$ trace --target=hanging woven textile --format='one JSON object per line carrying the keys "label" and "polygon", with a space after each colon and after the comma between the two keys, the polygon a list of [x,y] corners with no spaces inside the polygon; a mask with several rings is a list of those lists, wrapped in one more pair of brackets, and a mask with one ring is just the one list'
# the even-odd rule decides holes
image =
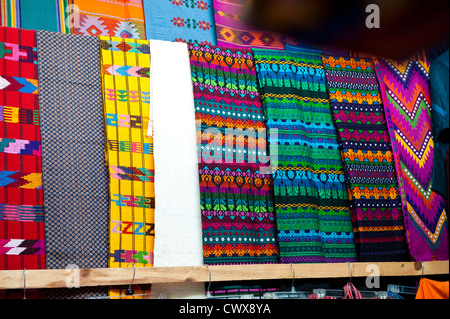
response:
{"label": "hanging woven textile", "polygon": [[[152,64],[150,73],[151,81],[150,125],[147,135],[153,137],[155,178],[154,182],[155,196],[155,222],[154,267],[195,266],[203,265],[202,225],[201,221],[200,198],[194,101],[191,77],[190,61],[187,44],[156,40],[150,40],[150,47]],[[164,292],[167,298],[201,298],[205,296],[204,284],[199,282],[188,282],[172,284],[152,284],[152,294],[157,297]]]}
{"label": "hanging woven textile", "polygon": [[253,55],[251,50],[226,49],[207,45],[189,44],[197,127],[197,140],[199,163],[200,191],[203,234],[204,264],[273,263],[278,262],[278,247],[276,241],[276,224],[273,203],[273,189],[271,174],[264,174],[268,161],[266,154],[266,133],[263,113],[258,88]]}
{"label": "hanging woven textile", "polygon": [[151,39],[189,43],[198,43],[203,44],[216,45],[216,36],[212,0],[170,0],[165,1],[157,0],[143,0],[147,38]]}
{"label": "hanging woven textile", "polygon": [[66,33],[70,33],[69,22],[70,17],[66,10],[68,5],[71,0],[2,0],[0,3],[0,9],[1,25],[18,28],[33,30],[43,30]]}
{"label": "hanging woven textile", "polygon": [[[0,270],[39,269],[46,269],[45,255],[44,212],[42,182],[41,139],[39,124],[38,77],[36,47],[36,31],[23,30],[5,27],[0,27],[0,201]],[[0,294],[1,298],[8,298],[23,297],[12,295],[6,290],[6,295]],[[33,296],[29,293],[29,298],[38,297],[39,293]]]}
{"label": "hanging woven textile", "polygon": [[71,13],[71,33],[92,36],[107,36],[137,39],[146,39],[143,5],[141,0],[114,1],[106,0],[68,0],[71,5],[70,11]]}
{"label": "hanging woven textile", "polygon": [[[48,269],[85,268],[106,268],[108,247],[108,177],[104,159],[104,130],[100,74],[99,67],[99,47],[97,38],[43,31],[37,31],[37,53],[39,57],[39,88],[43,165],[43,177],[45,217],[47,240],[47,252],[46,261]],[[105,295],[105,288],[81,288],[79,289],[50,289],[48,293],[49,298],[83,298],[89,296]]]}
{"label": "hanging woven textile", "polygon": [[[149,42],[145,40],[128,39],[100,36],[101,67],[107,146],[107,161],[110,177],[110,201],[109,268],[136,267],[153,267],[154,223],[154,214],[155,200],[154,195],[153,140],[146,136],[149,118],[150,88],[150,53]],[[119,289],[110,290],[110,295],[121,295],[125,294]]]}
{"label": "hanging woven textile", "polygon": [[250,3],[251,0],[213,0],[215,26],[217,38],[217,45],[225,47],[240,48],[260,48],[284,50],[284,36],[279,33],[269,32],[262,30],[257,30],[245,22],[245,11]]}
{"label": "hanging woven textile", "polygon": [[434,143],[432,130],[430,90],[429,85],[429,63],[417,61],[397,61],[382,59],[375,59],[374,63],[383,99],[388,127],[394,153],[394,158],[402,203],[407,239],[411,255],[416,261],[448,260],[449,256],[448,235],[448,228],[445,198],[432,190],[432,170],[434,154]]}
{"label": "hanging woven textile", "polygon": [[273,174],[280,259],[281,263],[324,263],[356,261],[355,247],[349,210],[348,198],[341,158],[327,93],[325,75],[320,54],[255,49],[254,51],[262,99],[269,131],[269,143],[278,147],[278,158],[277,165]]}
{"label": "hanging woven textile", "polygon": [[380,91],[371,59],[333,56],[323,55],[323,62],[326,72],[327,82],[333,117],[341,150],[349,196],[352,221],[358,258],[361,262],[392,261],[406,261],[410,258],[406,242],[401,203],[390,140],[386,124]]}

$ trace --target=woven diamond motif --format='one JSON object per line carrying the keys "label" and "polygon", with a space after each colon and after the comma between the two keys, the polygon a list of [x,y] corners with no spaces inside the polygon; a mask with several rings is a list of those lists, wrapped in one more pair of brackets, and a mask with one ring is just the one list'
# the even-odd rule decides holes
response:
{"label": "woven diamond motif", "polygon": [[117,46],[116,44],[116,48],[120,49],[121,51],[126,52],[132,49],[133,47],[128,44],[125,42],[120,42]]}

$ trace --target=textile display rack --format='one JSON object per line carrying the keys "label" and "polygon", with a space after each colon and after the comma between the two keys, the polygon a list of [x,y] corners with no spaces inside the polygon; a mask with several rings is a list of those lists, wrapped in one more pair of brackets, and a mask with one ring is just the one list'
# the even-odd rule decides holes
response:
{"label": "textile display rack", "polygon": [[[80,287],[85,287],[119,285],[126,285],[130,283],[134,270],[135,274],[133,282],[137,284],[162,283],[205,282],[211,281],[216,282],[224,281],[249,280],[292,279],[293,275],[291,264],[269,264],[267,265],[243,265],[209,266],[211,277],[207,266],[181,267],[159,267],[137,268],[130,267],[126,268],[109,268],[83,269],[79,270],[80,279],[79,283]],[[376,265],[379,269],[379,276],[383,277],[408,276],[421,276],[449,274],[449,261],[434,261],[432,262],[389,262],[373,263],[365,262],[325,264],[293,264],[296,279],[321,278],[340,278],[365,277],[376,274],[370,266]],[[67,288],[66,280],[70,274],[70,270],[62,269],[48,269],[44,270],[10,270],[0,271],[0,289],[24,289],[24,272],[26,277],[26,288]]]}
{"label": "textile display rack", "polygon": [[[396,57],[374,50],[309,43],[285,31],[259,29],[245,19],[250,0],[41,0],[3,0],[0,9],[0,299],[36,299],[107,299],[111,298],[162,299],[243,299],[247,296],[264,299],[408,299],[383,286],[406,287],[416,299],[448,299],[449,256],[448,209],[450,201],[448,163],[449,149],[448,118],[448,47],[415,48]],[[370,278],[382,279],[383,285],[368,285]],[[436,294],[420,295],[434,284]],[[341,281],[349,281],[341,291]]]}

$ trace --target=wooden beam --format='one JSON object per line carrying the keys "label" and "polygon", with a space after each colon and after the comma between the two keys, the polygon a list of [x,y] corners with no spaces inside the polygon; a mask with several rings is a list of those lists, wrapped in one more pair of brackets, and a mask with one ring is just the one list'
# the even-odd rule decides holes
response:
{"label": "wooden beam", "polygon": [[[342,278],[376,276],[422,276],[422,270],[421,263],[407,262],[384,262],[380,263],[356,263],[318,264],[287,264],[251,265],[209,266],[209,271],[207,266],[185,267],[156,267],[136,268],[134,284],[162,283],[209,282],[211,273],[211,282],[224,281],[249,280],[292,279],[294,270],[296,279],[307,278]],[[72,270],[60,269],[26,270],[26,288],[67,288],[67,283],[72,284],[77,283],[72,279],[79,278],[79,287],[127,285],[131,283],[134,270],[131,266],[127,268],[105,268]],[[24,270],[5,270],[0,272],[0,289],[24,289]],[[423,275],[437,275],[449,273],[449,261],[437,261],[433,262],[423,262]]]}

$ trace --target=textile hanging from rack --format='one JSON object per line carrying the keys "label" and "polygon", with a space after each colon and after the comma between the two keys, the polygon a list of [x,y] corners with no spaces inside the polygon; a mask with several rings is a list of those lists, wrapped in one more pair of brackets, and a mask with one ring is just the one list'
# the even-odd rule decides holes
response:
{"label": "textile hanging from rack", "polygon": [[358,261],[364,262],[387,261],[405,261],[410,260],[405,235],[405,230],[398,184],[389,136],[379,87],[371,59],[323,55],[323,63],[326,71],[327,83],[334,122],[337,129],[348,190]]}
{"label": "textile hanging from rack", "polygon": [[[194,100],[192,86],[189,55],[187,44],[156,40],[150,40],[150,46],[152,63],[151,67],[150,118],[150,123],[147,135],[153,136],[154,146],[155,192],[155,222],[154,267],[189,266],[203,266],[202,224],[201,219],[198,162],[196,147],[196,130]],[[155,297],[164,292],[169,299],[183,296],[183,298],[201,298],[205,297],[204,283],[189,283],[168,285],[164,284],[152,284],[152,293]]]}
{"label": "textile hanging from rack", "polygon": [[[101,72],[103,87],[103,101],[106,125],[107,153],[107,163],[110,176],[109,190],[110,194],[109,268],[131,267],[132,262],[137,267],[153,267],[154,223],[154,210],[155,206],[154,181],[153,139],[146,137],[149,118],[150,88],[150,49],[148,40],[128,39],[100,36]],[[120,295],[124,293],[116,290],[110,290],[110,295]]]}
{"label": "textile hanging from rack", "polygon": [[90,36],[106,36],[137,39],[146,39],[144,15],[142,0],[113,1],[107,0],[68,0],[72,3],[73,15],[71,33]]}
{"label": "textile hanging from rack", "polygon": [[426,278],[422,278],[419,285],[415,299],[449,299],[449,282],[447,281],[444,282],[432,280]]}
{"label": "textile hanging from rack", "polygon": [[[36,48],[36,32],[32,31],[6,27],[0,27],[0,204],[0,270],[39,269],[46,269],[45,252],[46,243],[42,183],[42,172],[41,139],[39,121],[38,74]],[[23,293],[16,290],[2,290],[0,294],[1,299],[16,299],[23,298]],[[45,291],[32,289],[27,291],[27,299],[45,298]]]}
{"label": "textile hanging from rack", "polygon": [[417,261],[449,260],[448,233],[448,223],[445,209],[446,205],[445,198],[432,190],[432,169],[434,154],[434,144],[432,128],[430,92],[429,87],[429,63],[417,61],[398,61],[382,59],[373,59],[384,103],[388,129],[394,152],[394,158],[402,203],[406,234],[411,255]]}
{"label": "textile hanging from rack", "polygon": [[169,0],[165,1],[157,0],[143,0],[147,38],[151,39],[180,42],[189,43],[198,43],[203,44],[216,45],[216,36],[212,0]]}
{"label": "textile hanging from rack", "polygon": [[[42,139],[43,178],[45,217],[45,229],[47,236],[47,254],[46,259],[47,267],[51,269],[63,269],[74,266],[80,268],[106,268],[108,248],[108,176],[104,163],[104,128],[102,106],[101,84],[99,68],[99,46],[97,38],[43,31],[37,31],[37,46],[39,77],[40,118]],[[49,290],[49,298],[81,298],[85,295],[105,295],[105,289],[90,290],[74,289],[70,291]]]}
{"label": "textile hanging from rack", "polygon": [[44,30],[56,32],[69,33],[68,24],[68,15],[66,11],[69,0],[2,0],[0,3],[0,7],[1,25],[4,26],[33,30]]}
{"label": "textile hanging from rack", "polygon": [[[147,135],[153,137],[154,150],[155,186],[155,228],[154,267],[173,266],[199,266],[203,264],[203,254],[198,165],[198,160],[196,148],[196,131],[194,101],[192,86],[189,55],[187,44],[156,40],[150,40],[150,46],[152,62],[151,71],[151,82],[150,125]],[[174,95],[173,87],[178,91]]]}
{"label": "textile hanging from rack", "polygon": [[5,27],[0,27],[0,94],[0,266],[0,270],[35,269],[46,269],[45,257],[44,210],[43,201],[42,178],[41,138],[39,124],[38,77],[36,47],[36,32],[32,31]]}
{"label": "textile hanging from rack", "polygon": [[260,48],[284,50],[284,38],[282,34],[270,32],[262,30],[256,30],[245,23],[245,12],[251,0],[243,0],[239,1],[233,0],[213,0],[215,26],[217,38],[217,45],[219,46],[235,48]]}
{"label": "textile hanging from rack", "polygon": [[321,55],[296,52],[261,50],[254,51],[263,104],[269,131],[269,143],[278,148],[278,160],[273,174],[280,259],[281,263],[311,263],[356,261],[355,247],[349,210],[348,197],[343,168],[326,88],[326,81]]}
{"label": "textile hanging from rack", "polygon": [[273,201],[273,188],[271,174],[265,174],[268,157],[266,153],[266,134],[264,116],[258,89],[256,73],[252,51],[245,49],[229,49],[205,45],[189,44],[189,47],[196,113],[198,157],[199,161],[200,190],[203,236],[204,264],[271,263],[276,263],[278,259],[278,246],[276,242],[276,225]]}

